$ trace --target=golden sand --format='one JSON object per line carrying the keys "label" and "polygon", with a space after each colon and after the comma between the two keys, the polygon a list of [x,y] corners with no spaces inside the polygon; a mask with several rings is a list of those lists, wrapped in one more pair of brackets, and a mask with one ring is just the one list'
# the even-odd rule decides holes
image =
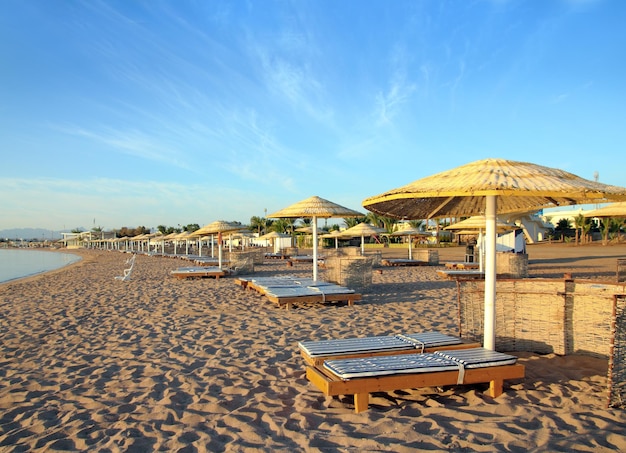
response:
{"label": "golden sand", "polygon": [[[526,368],[526,379],[505,384],[505,394],[494,400],[483,394],[486,386],[457,386],[373,394],[369,411],[355,415],[350,397],[328,398],[307,382],[297,345],[300,340],[406,333],[434,330],[457,335],[456,283],[437,278],[436,267],[387,268],[373,274],[373,285],[353,308],[341,303],[297,306],[289,312],[234,284],[232,278],[180,280],[168,276],[169,271],[186,263],[180,260],[138,255],[132,281],[122,282],[113,278],[122,273],[127,256],[117,252],[79,251],[84,260],[61,270],[0,286],[0,451],[65,450],[116,451],[418,451],[626,451],[626,413],[621,409],[606,409],[606,360],[581,356],[517,354]],[[530,246],[530,275],[557,277],[568,271],[576,278],[613,278],[615,256],[626,256],[626,247],[573,247]],[[311,275],[310,263],[288,267],[280,260],[257,266],[255,275]],[[462,259],[463,249],[443,250],[441,259]]]}

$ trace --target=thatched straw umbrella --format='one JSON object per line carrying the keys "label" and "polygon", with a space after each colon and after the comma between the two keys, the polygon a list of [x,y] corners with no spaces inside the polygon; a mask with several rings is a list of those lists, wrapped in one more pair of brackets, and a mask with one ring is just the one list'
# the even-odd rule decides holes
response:
{"label": "thatched straw umbrella", "polygon": [[484,348],[495,350],[495,301],[496,279],[496,213],[522,212],[563,205],[595,203],[626,200],[626,188],[608,185],[584,179],[565,171],[528,163],[497,159],[485,159],[442,172],[364,200],[363,207],[382,216],[411,219],[424,219],[454,217],[484,214],[486,218],[486,247]]}
{"label": "thatched straw umbrella", "polygon": [[317,196],[313,196],[278,211],[268,216],[270,218],[313,218],[311,223],[313,238],[313,280],[317,282],[318,276],[318,265],[317,261],[318,255],[317,232],[317,218],[350,217],[359,217],[363,215],[358,212],[324,199]]}
{"label": "thatched straw umbrella", "polygon": [[241,225],[234,224],[223,220],[218,220],[220,221],[215,221],[197,230],[190,235],[193,236],[201,236],[209,234],[218,234],[218,264],[220,269],[222,269],[222,233],[231,233],[243,229]]}
{"label": "thatched straw umbrella", "polygon": [[362,222],[342,232],[340,236],[347,237],[361,237],[361,254],[364,255],[365,254],[364,243],[364,237],[378,234],[385,230],[381,228],[375,227],[369,224]]}

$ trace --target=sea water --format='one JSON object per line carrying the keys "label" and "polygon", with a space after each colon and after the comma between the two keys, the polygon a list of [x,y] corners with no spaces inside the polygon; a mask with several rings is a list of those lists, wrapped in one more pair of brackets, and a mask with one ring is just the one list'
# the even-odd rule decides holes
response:
{"label": "sea water", "polygon": [[30,276],[60,268],[80,260],[80,257],[72,254],[53,252],[32,250],[14,249],[0,249],[0,283],[12,280]]}

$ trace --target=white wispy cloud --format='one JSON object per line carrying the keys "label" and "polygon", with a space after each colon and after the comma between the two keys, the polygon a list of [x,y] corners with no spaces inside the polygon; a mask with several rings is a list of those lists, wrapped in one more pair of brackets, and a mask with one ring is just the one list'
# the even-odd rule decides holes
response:
{"label": "white wispy cloud", "polygon": [[154,139],[143,131],[135,129],[118,130],[104,125],[98,130],[90,130],[77,126],[67,126],[53,125],[52,127],[58,131],[73,136],[83,138],[124,154],[181,168],[189,170],[191,167],[180,159],[180,155],[176,149],[170,149],[164,146],[163,142]]}
{"label": "white wispy cloud", "polygon": [[283,27],[267,35],[261,35],[256,31],[248,30],[247,43],[247,54],[252,65],[257,68],[258,76],[267,90],[270,97],[282,101],[291,107],[292,111],[305,114],[320,122],[329,122],[333,115],[332,106],[326,101],[327,94],[324,82],[320,75],[322,60],[315,36],[307,31],[307,25],[305,19],[298,17],[286,22]]}
{"label": "white wispy cloud", "polygon": [[385,91],[379,92],[376,96],[377,113],[376,114],[376,124],[379,126],[392,124],[394,119],[416,90],[417,84],[410,79],[407,74],[408,60],[409,58],[405,48],[397,44],[392,51],[391,58],[390,69],[391,75],[389,81],[389,85]]}

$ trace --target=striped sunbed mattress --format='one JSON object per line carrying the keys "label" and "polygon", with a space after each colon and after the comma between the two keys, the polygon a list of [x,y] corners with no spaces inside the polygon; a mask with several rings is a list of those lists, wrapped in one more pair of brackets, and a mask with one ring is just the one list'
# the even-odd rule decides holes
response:
{"label": "striped sunbed mattress", "polygon": [[279,298],[291,297],[308,296],[321,295],[321,296],[333,294],[353,294],[355,291],[341,286],[330,284],[326,285],[310,286],[264,286],[267,295]]}
{"label": "striped sunbed mattress", "polygon": [[461,344],[462,342],[460,338],[439,333],[440,332],[424,332],[422,333],[388,336],[382,336],[359,338],[338,339],[315,341],[303,341],[298,343],[299,348],[310,357],[319,357],[344,355],[365,352],[401,351],[406,350],[419,349],[423,351],[425,348]]}
{"label": "striped sunbed mattress", "polygon": [[343,380],[362,377],[371,377],[405,373],[423,373],[459,370],[459,383],[463,383],[463,373],[465,369],[470,369],[514,364],[518,358],[514,356],[481,348],[461,350],[441,351],[423,354],[410,354],[390,356],[378,356],[366,358],[328,360],[323,366]]}
{"label": "striped sunbed mattress", "polygon": [[176,269],[171,271],[172,274],[178,274],[191,273],[189,274],[198,273],[203,273],[201,274],[215,272],[219,273],[224,271],[218,267],[204,266],[199,267],[180,267]]}
{"label": "striped sunbed mattress", "polygon": [[318,281],[308,278],[298,278],[291,276],[278,276],[274,277],[254,277],[247,280],[258,286],[266,288],[273,287],[305,287],[328,286],[333,284],[331,283],[322,281]]}

